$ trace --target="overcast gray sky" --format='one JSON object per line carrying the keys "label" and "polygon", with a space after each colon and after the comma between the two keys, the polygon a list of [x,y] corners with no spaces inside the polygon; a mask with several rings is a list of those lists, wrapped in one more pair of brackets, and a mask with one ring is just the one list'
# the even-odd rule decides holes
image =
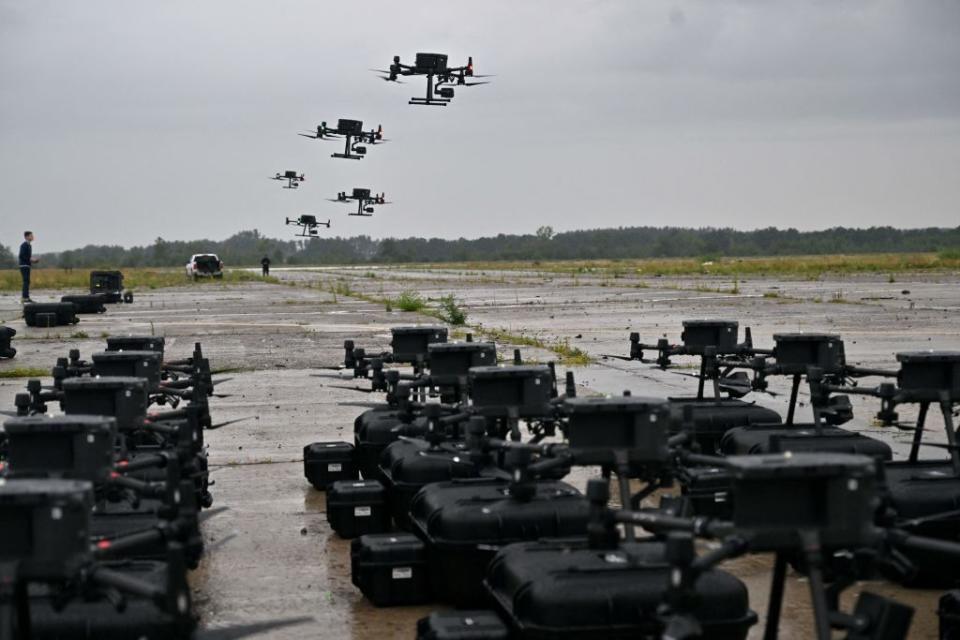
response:
{"label": "overcast gray sky", "polygon": [[[546,223],[559,230],[626,225],[648,225],[821,228],[838,225],[953,226],[960,224],[960,6],[958,0],[604,1],[265,1],[0,0],[0,243],[14,245],[24,227],[37,231],[39,252],[93,243],[146,244],[156,239],[219,238],[253,227],[274,238],[290,236],[282,218],[308,212],[334,219],[331,235],[470,237],[531,231]],[[395,53],[410,61],[417,50],[447,52],[454,64],[473,54],[477,73],[498,74],[493,84],[461,90],[448,108],[407,106],[407,98],[424,92],[421,79],[395,86],[380,81],[366,68],[387,66]],[[391,141],[360,162],[330,159],[335,146],[295,136],[296,132],[341,117],[383,125]],[[347,218],[343,207],[323,200],[353,186],[370,186],[397,202],[371,218]],[[305,171],[308,181],[296,192],[265,178],[287,168]]]}

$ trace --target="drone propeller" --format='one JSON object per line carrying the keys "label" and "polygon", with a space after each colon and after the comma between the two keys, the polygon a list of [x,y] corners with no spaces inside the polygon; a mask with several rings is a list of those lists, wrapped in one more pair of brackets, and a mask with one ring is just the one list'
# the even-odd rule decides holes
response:
{"label": "drone propeller", "polygon": [[208,430],[215,430],[232,424],[251,419],[253,416],[247,416],[249,417],[240,418],[219,423],[213,424],[206,429]]}
{"label": "drone propeller", "polygon": [[468,82],[458,83],[460,87],[461,86],[474,86],[481,85],[490,84],[490,81],[481,81],[479,82]]}
{"label": "drone propeller", "polygon": [[220,514],[230,510],[227,506],[215,507],[217,508],[209,509],[205,510],[198,513],[197,518],[200,523],[206,522],[208,520]]}
{"label": "drone propeller", "polygon": [[204,548],[204,553],[209,553],[221,548],[225,546],[229,542],[234,539],[238,537],[236,533],[232,533],[209,544],[205,543]]}
{"label": "drone propeller", "polygon": [[384,403],[362,402],[338,402],[337,406],[351,407],[370,408],[376,409],[378,408],[382,408],[386,405]]}
{"label": "drone propeller", "polygon": [[387,74],[385,75],[378,75],[377,77],[385,81],[390,82],[394,82],[400,84],[406,83],[396,78],[396,76],[391,77],[389,70],[373,69],[368,70],[380,74]]}
{"label": "drone propeller", "polygon": [[316,621],[311,617],[297,617],[299,618],[278,619],[233,626],[217,629],[206,629],[195,632],[193,636],[196,640],[237,640],[277,629]]}
{"label": "drone propeller", "polygon": [[609,358],[616,359],[626,361],[633,361],[633,359],[627,356],[618,355],[614,354],[600,354],[600,357],[604,359],[611,359]]}
{"label": "drone propeller", "polygon": [[358,387],[353,387],[341,385],[325,385],[329,388],[334,388],[353,391],[365,393],[374,393],[375,391],[371,389],[366,389]]}

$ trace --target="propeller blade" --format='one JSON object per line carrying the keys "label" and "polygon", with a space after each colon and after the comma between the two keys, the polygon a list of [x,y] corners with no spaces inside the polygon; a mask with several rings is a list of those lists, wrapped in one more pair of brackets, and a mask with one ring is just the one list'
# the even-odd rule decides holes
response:
{"label": "propeller blade", "polygon": [[[319,139],[319,136],[315,135],[306,134],[302,133],[298,133],[297,135],[310,138],[313,139]],[[275,179],[277,178],[273,178],[271,179]]]}
{"label": "propeller blade", "polygon": [[336,406],[347,406],[365,408],[382,408],[387,405],[385,403],[361,402],[338,402]]}
{"label": "propeller blade", "polygon": [[212,379],[210,383],[214,386],[233,380],[233,377],[228,377],[226,378]]}
{"label": "propeller blade", "polygon": [[316,621],[311,617],[297,617],[299,618],[279,619],[241,625],[236,625],[219,629],[206,629],[195,632],[193,637],[199,640],[237,640],[281,628],[303,624]]}
{"label": "propeller blade", "polygon": [[198,514],[198,520],[202,523],[224,512],[229,510],[229,508],[225,506],[215,508],[202,511]]}
{"label": "propeller blade", "polygon": [[491,83],[488,81],[481,81],[479,82],[465,82],[460,85],[461,86],[473,86],[489,84]]}
{"label": "propeller blade", "polygon": [[627,361],[631,361],[631,358],[626,356],[611,354],[600,354],[600,357],[606,359],[610,358]]}
{"label": "propeller blade", "polygon": [[334,388],[354,391],[366,393],[374,393],[374,390],[370,389],[366,389],[358,387],[353,387],[341,385],[327,385],[328,388]]}
{"label": "propeller blade", "polygon": [[0,411],[0,415],[2,415],[12,417],[20,417],[16,412],[6,411]]}
{"label": "propeller blade", "polygon": [[240,418],[219,423],[213,424],[206,429],[208,430],[215,430],[232,424],[251,419],[253,416],[247,416],[249,417]]}
{"label": "propeller blade", "polygon": [[219,549],[226,545],[230,541],[238,537],[236,533],[230,534],[210,544],[204,544],[204,553],[209,553]]}
{"label": "propeller blade", "polygon": [[497,77],[496,74],[470,74],[472,75],[468,77],[478,78]]}

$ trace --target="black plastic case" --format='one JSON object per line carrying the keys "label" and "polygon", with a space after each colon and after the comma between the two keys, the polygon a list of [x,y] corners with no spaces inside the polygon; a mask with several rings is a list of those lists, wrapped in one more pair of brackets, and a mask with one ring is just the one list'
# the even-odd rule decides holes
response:
{"label": "black plastic case", "polygon": [[363,477],[369,479],[375,479],[379,477],[379,460],[384,449],[391,443],[397,440],[400,435],[394,430],[402,425],[401,412],[397,410],[386,407],[385,408],[369,409],[360,414],[354,421],[354,435],[355,459],[360,472]]}
{"label": "black plastic case", "polygon": [[352,444],[340,441],[335,442],[321,442],[309,444],[304,447],[304,474],[307,480],[317,489],[324,490],[334,482],[344,480],[355,480],[359,477],[354,459],[354,448]]}
{"label": "black plastic case", "polygon": [[[515,638],[524,640],[571,639],[627,639],[659,637],[662,629],[657,613],[672,570],[664,559],[664,544],[653,541],[625,543],[612,550],[591,549],[582,540],[516,543],[501,549],[490,565],[485,585],[498,611],[510,626]],[[703,627],[703,637],[715,640],[743,640],[758,617],[749,608],[747,588],[740,580],[721,570],[711,570],[701,575],[696,584],[698,599],[694,614]]]}
{"label": "black plastic case", "polygon": [[960,640],[960,590],[953,590],[946,593],[941,596],[938,603],[939,633],[939,640]]}
{"label": "black plastic case", "polygon": [[353,584],[358,587],[365,597],[378,607],[424,604],[431,600],[425,544],[414,535],[406,533],[365,534],[351,541],[351,576]]}
{"label": "black plastic case", "polygon": [[57,302],[55,303],[29,303],[23,306],[25,325],[33,327],[40,327],[63,326],[80,322],[76,315],[76,307],[73,303],[65,302]]}
{"label": "black plastic case", "polygon": [[334,531],[343,538],[354,538],[362,535],[389,531],[390,518],[386,502],[386,492],[382,484],[375,480],[346,480],[334,482],[328,486],[326,499],[327,519]]}
{"label": "black plastic case", "polygon": [[508,628],[494,611],[485,610],[437,611],[417,621],[417,640],[508,640],[509,636]]}
{"label": "black plastic case", "polygon": [[0,326],[0,358],[13,358],[16,354],[16,349],[11,346],[11,341],[16,332],[12,327]]}
{"label": "black plastic case", "polygon": [[669,397],[671,413],[671,423],[678,428],[683,424],[683,417],[686,406],[692,406],[693,438],[700,446],[702,452],[708,454],[719,453],[721,438],[731,429],[741,426],[762,424],[767,425],[782,424],[782,418],[776,411],[739,399],[698,399],[694,397]]}
{"label": "black plastic case", "polygon": [[[392,443],[382,453],[380,465],[380,476],[386,488],[392,518],[397,526],[405,530],[410,530],[409,511],[411,500],[421,488],[430,483],[447,481],[458,478],[477,478],[478,471],[475,465],[469,460],[467,452],[460,454],[445,449],[433,448],[425,441],[416,439],[407,439]],[[447,446],[456,446],[453,442]]]}
{"label": "black plastic case", "polygon": [[118,271],[109,271],[95,270],[90,272],[90,293],[95,294],[99,293],[105,295],[105,302],[110,303],[118,303],[122,301],[123,282],[124,278],[122,272]]}
{"label": "black plastic case", "polygon": [[94,314],[106,312],[105,301],[106,296],[103,294],[84,294],[80,295],[67,295],[61,297],[61,302],[74,304],[76,314]]}
{"label": "black plastic case", "polygon": [[740,426],[725,433],[720,444],[721,451],[726,455],[749,455],[790,451],[797,452],[828,452],[866,455],[884,461],[892,460],[892,451],[889,445],[877,439],[837,427],[823,426],[818,434],[815,425],[772,426]]}
{"label": "black plastic case", "polygon": [[520,500],[512,496],[509,482],[497,479],[479,478],[475,479],[428,484],[416,495],[410,506],[410,517],[413,532],[427,543],[432,589],[438,598],[459,607],[482,606],[485,602],[485,594],[482,584],[488,564],[500,547],[517,542],[551,538],[585,535],[589,516],[589,503],[578,490],[563,482],[546,480],[534,483],[535,493],[527,499]]}

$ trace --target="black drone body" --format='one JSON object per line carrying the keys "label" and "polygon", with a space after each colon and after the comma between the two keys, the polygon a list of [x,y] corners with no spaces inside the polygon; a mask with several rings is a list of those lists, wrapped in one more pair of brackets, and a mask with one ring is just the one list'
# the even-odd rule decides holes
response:
{"label": "black drone body", "polygon": [[331,224],[329,220],[325,222],[318,221],[315,215],[304,214],[295,219],[286,218],[286,224],[300,226],[300,231],[294,235],[301,237],[309,237],[313,238],[318,237],[318,227],[323,226],[330,228]]}
{"label": "black drone body", "polygon": [[363,143],[372,145],[384,142],[382,125],[368,131],[363,131],[363,122],[358,120],[339,119],[336,128],[330,128],[324,120],[315,130],[308,133],[299,133],[301,136],[319,140],[345,139],[345,145],[343,153],[334,153],[331,157],[360,160],[367,154],[367,147],[362,145]]}
{"label": "black drone body", "polygon": [[299,174],[293,170],[287,170],[282,173],[276,173],[275,176],[269,179],[280,181],[286,180],[287,184],[282,188],[289,189],[297,189],[300,183],[305,180],[305,176],[303,173]]}
{"label": "black drone body", "polygon": [[382,205],[391,204],[391,202],[385,200],[385,193],[377,194],[366,188],[354,188],[350,194],[346,192],[339,192],[336,198],[328,199],[332,202],[338,202],[342,203],[354,201],[357,203],[357,212],[348,214],[352,216],[371,217],[375,211],[373,205]]}
{"label": "black drone body", "polygon": [[467,65],[456,67],[447,67],[448,54],[428,53],[417,53],[413,65],[402,64],[399,56],[394,56],[393,61],[388,70],[373,69],[376,73],[387,74],[379,76],[385,81],[398,82],[398,76],[426,76],[427,80],[426,94],[424,98],[410,98],[409,105],[433,105],[444,106],[454,98],[454,87],[445,85],[472,86],[489,83],[488,81],[470,82],[467,78],[479,78],[492,77],[487,75],[476,75],[474,71],[472,57],[468,57]]}

